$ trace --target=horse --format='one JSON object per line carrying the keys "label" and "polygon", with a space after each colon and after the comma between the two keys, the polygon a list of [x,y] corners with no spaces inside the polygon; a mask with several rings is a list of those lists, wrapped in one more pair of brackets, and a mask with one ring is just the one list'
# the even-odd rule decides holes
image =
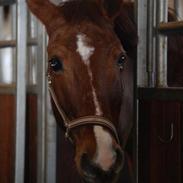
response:
{"label": "horse", "polygon": [[[49,37],[48,48],[48,79],[49,89],[52,100],[52,106],[56,120],[61,129],[65,130],[65,137],[73,144],[75,156],[74,158],[77,171],[81,178],[70,181],[69,176],[67,182],[79,182],[83,181],[89,183],[102,183],[127,182],[131,182],[131,179],[126,180],[122,178],[126,161],[125,148],[133,123],[134,78],[134,69],[136,58],[137,42],[138,42],[136,26],[133,13],[134,7],[133,3],[125,3],[121,0],[65,0],[56,5],[50,0],[26,0],[31,11],[45,26]],[[169,56],[176,56],[180,63],[181,53],[177,51],[174,44],[169,44]],[[67,150],[67,155],[70,159],[70,155],[73,151],[64,140],[64,146]],[[177,41],[181,44],[183,40],[173,38],[169,42],[173,42]],[[72,175],[72,166],[68,171],[68,175]],[[67,168],[67,158],[64,167]],[[170,79],[169,84],[173,85]],[[171,65],[173,58],[169,63]]]}

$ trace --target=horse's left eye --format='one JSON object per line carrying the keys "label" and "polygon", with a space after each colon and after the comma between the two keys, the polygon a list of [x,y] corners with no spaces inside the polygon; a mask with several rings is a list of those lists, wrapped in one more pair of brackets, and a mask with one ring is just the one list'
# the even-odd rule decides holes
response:
{"label": "horse's left eye", "polygon": [[119,60],[118,58],[117,65],[121,68],[119,69],[123,69],[125,61],[126,61],[126,55],[122,54],[121,56],[120,54]]}
{"label": "horse's left eye", "polygon": [[62,61],[58,58],[56,57],[54,57],[49,61],[50,65],[50,66],[53,70],[55,72],[63,71],[63,65]]}

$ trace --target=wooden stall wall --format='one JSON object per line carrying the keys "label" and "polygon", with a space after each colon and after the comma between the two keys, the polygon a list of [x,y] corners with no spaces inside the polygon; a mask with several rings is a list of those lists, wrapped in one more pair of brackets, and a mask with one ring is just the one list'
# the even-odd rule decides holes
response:
{"label": "wooden stall wall", "polygon": [[37,99],[36,95],[30,95],[27,99],[27,114],[26,135],[26,153],[25,160],[26,158],[25,165],[25,183],[36,183],[37,175],[36,163],[37,161],[37,122]]}
{"label": "wooden stall wall", "polygon": [[[0,183],[13,183],[14,181],[14,153],[15,137],[14,139],[15,133],[15,114],[16,116],[15,107],[15,99],[14,95],[6,94],[1,94],[0,97]],[[27,98],[27,121],[26,128],[27,132],[26,141],[26,152],[25,171],[26,175],[25,180],[26,183],[36,183],[36,128],[36,121],[37,115],[36,113],[37,109],[36,100],[36,96],[34,95],[29,95]]]}
{"label": "wooden stall wall", "polygon": [[12,183],[13,181],[13,170],[14,144],[14,137],[15,113],[15,99],[13,95],[0,95],[0,183]]}
{"label": "wooden stall wall", "polygon": [[[139,183],[160,183],[164,182],[169,183],[182,183],[182,176],[183,150],[183,124],[183,103],[175,101],[157,101],[148,100],[144,101],[140,101],[139,116],[139,170]],[[173,127],[171,133],[171,126]]]}

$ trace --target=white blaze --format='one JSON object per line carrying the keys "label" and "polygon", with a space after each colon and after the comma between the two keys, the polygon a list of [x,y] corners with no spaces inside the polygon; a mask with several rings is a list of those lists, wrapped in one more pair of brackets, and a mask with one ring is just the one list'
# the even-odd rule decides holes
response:
{"label": "white blaze", "polygon": [[112,139],[111,135],[100,126],[94,126],[94,131],[97,143],[97,152],[95,160],[95,163],[101,166],[101,167],[104,171],[108,171],[110,168],[114,163],[116,158],[116,154],[113,149],[112,143]]}
{"label": "white blaze", "polygon": [[95,48],[91,46],[90,47],[87,43],[87,36],[84,34],[78,34],[77,37],[77,50],[76,50],[80,55],[82,59],[82,60],[87,67],[88,73],[90,78],[90,82],[92,87],[92,91],[93,99],[95,106],[96,111],[96,115],[102,115],[102,113],[100,105],[97,97],[95,88],[94,87],[92,82],[93,80],[93,75],[90,68],[90,58],[93,54],[95,50]]}
{"label": "white blaze", "polygon": [[80,55],[82,59],[83,62],[89,67],[90,62],[90,58],[93,54],[95,50],[95,48],[88,45],[87,43],[87,39],[86,35],[82,34],[78,34],[77,37],[77,51]]}
{"label": "white blaze", "polygon": [[[116,155],[114,151],[113,150],[112,143],[112,139],[111,135],[100,126],[96,126],[98,125],[94,126],[94,132],[96,140],[97,146],[97,150],[95,159],[95,163],[99,165],[105,171],[109,170],[109,169],[113,164],[115,160]],[[90,82],[92,87],[93,100],[95,105],[96,113],[96,115],[100,116],[103,114],[97,97],[96,91],[94,87],[92,82],[93,80],[93,76],[92,72],[90,68],[90,58],[93,54],[95,50],[95,48],[89,45],[88,46],[87,37],[85,34],[78,34],[77,37],[77,50],[76,50],[80,55],[82,59],[82,60],[87,67],[88,73],[90,78]]]}

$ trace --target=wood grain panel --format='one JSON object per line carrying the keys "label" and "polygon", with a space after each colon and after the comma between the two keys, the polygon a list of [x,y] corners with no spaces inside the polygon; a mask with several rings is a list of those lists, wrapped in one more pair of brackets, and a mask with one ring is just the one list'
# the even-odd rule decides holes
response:
{"label": "wood grain panel", "polygon": [[26,152],[25,171],[25,182],[28,183],[36,183],[36,175],[37,171],[36,167],[37,157],[37,150],[36,152],[37,146],[37,97],[34,95],[30,95],[27,99],[27,114],[26,133]]}
{"label": "wood grain panel", "polygon": [[[13,95],[9,95],[1,94],[0,97],[0,183],[13,183],[14,165],[14,141],[15,121],[15,98]],[[25,182],[28,183],[36,183],[36,147],[37,143],[36,138],[36,134],[37,130],[36,129],[37,113],[36,96],[32,95],[27,97],[27,114],[26,133],[27,131],[26,138],[26,150],[25,173]]]}
{"label": "wood grain panel", "polygon": [[0,95],[0,183],[12,183],[13,181],[13,160],[14,152],[14,133],[15,113],[15,101],[13,96],[11,95]]}
{"label": "wood grain panel", "polygon": [[[140,109],[140,132],[139,130],[140,138],[139,142],[140,146],[139,156],[140,164],[140,182],[156,183],[160,183],[164,182],[169,183],[181,183],[181,158],[182,160],[181,153],[181,118],[182,114],[181,107],[181,102],[155,101],[147,101],[141,102]],[[174,128],[173,130],[174,136],[171,142],[165,142],[161,139],[168,140],[171,132],[171,124],[173,123]]]}

